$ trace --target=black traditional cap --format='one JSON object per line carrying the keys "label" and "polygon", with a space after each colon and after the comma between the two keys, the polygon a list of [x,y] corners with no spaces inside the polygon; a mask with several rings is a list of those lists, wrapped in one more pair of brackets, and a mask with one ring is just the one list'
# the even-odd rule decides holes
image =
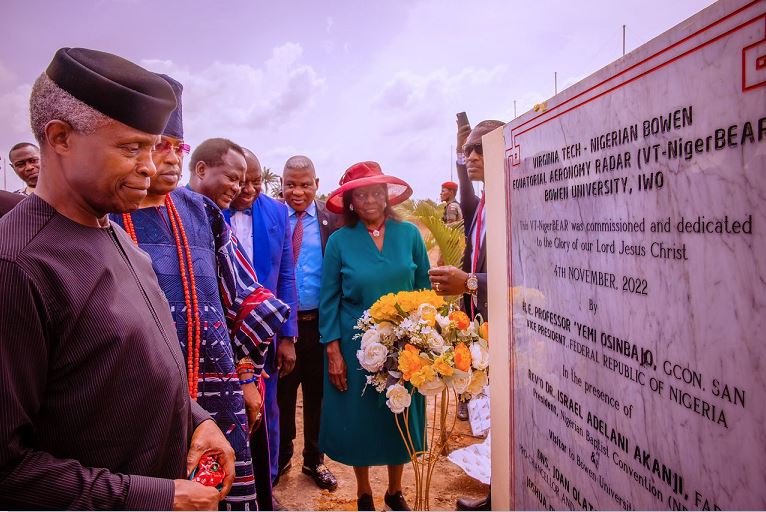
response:
{"label": "black traditional cap", "polygon": [[164,80],[155,74],[123,58],[109,53],[84,48],[61,48],[56,53],[46,71],[47,76],[61,88],[79,100],[115,120],[147,133],[161,134],[171,113],[176,108],[176,101],[171,86]]}
{"label": "black traditional cap", "polygon": [[182,97],[183,85],[171,77],[165,74],[157,74],[169,83],[173,90],[176,100],[176,109],[171,113],[162,135],[173,137],[179,139],[183,139]]}

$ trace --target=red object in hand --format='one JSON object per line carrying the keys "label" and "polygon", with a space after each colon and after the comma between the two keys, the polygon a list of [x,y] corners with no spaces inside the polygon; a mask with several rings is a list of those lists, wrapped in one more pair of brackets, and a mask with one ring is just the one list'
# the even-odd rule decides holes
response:
{"label": "red object in hand", "polygon": [[222,488],[222,483],[225,477],[225,471],[223,467],[218,461],[217,455],[204,455],[200,460],[199,464],[192,473],[190,479],[204,485],[218,488]]}

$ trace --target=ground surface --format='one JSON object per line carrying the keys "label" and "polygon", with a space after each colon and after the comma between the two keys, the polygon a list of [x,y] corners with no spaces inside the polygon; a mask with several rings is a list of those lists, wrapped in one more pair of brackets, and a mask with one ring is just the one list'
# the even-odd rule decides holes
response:
{"label": "ground surface", "polygon": [[[327,458],[325,462],[338,479],[338,489],[332,493],[317,488],[312,479],[301,472],[303,439],[302,416],[302,399],[299,394],[296,416],[298,421],[292,469],[282,476],[274,493],[285,508],[289,510],[356,510],[356,488],[353,469]],[[462,495],[477,498],[487,494],[489,487],[468,476],[458,467],[447,460],[445,455],[437,464],[431,484],[431,510],[455,510],[455,500]],[[467,422],[457,421],[449,442],[449,451],[483,441],[472,436]],[[370,470],[376,510],[384,510],[383,496],[387,485],[387,476],[385,467],[375,467]],[[411,465],[406,465],[404,472],[404,495],[412,505],[414,498],[414,473]]]}

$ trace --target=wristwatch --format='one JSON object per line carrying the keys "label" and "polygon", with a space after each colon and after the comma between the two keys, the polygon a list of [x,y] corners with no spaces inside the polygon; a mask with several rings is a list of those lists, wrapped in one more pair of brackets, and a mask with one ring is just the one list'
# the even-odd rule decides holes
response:
{"label": "wristwatch", "polygon": [[465,286],[468,293],[473,295],[477,295],[479,283],[477,275],[474,273],[469,273],[466,281]]}

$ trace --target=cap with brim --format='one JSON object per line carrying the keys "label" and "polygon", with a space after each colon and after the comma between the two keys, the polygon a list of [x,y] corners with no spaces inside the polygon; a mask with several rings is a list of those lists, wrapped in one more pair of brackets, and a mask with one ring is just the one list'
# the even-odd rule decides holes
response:
{"label": "cap with brim", "polygon": [[105,52],[80,48],[61,48],[56,53],[46,71],[47,76],[62,89],[89,106],[113,119],[138,130],[151,134],[162,134],[171,113],[176,107],[176,100],[171,86],[161,77],[121,57]]}
{"label": "cap with brim", "polygon": [[345,171],[339,182],[340,187],[329,194],[326,205],[331,212],[339,214],[343,213],[343,194],[347,191],[362,187],[379,184],[387,184],[388,200],[388,205],[396,205],[408,199],[412,193],[411,187],[404,181],[396,177],[383,174],[381,167],[377,162],[367,161],[354,164]]}

